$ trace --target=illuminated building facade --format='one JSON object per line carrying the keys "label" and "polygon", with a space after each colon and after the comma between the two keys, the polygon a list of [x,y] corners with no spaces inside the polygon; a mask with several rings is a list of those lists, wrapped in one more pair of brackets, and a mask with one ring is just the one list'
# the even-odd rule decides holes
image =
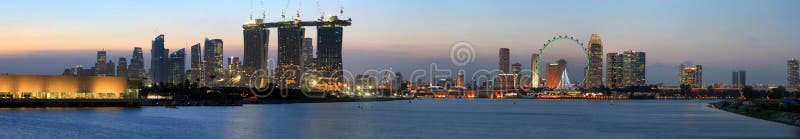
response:
{"label": "illuminated building facade", "polygon": [[244,43],[243,68],[247,74],[251,74],[258,70],[267,70],[268,49],[269,35],[270,32],[268,28],[259,25],[263,23],[263,19],[256,19],[252,20],[243,26]]}
{"label": "illuminated building facade", "polygon": [[343,28],[339,26],[318,26],[317,29],[317,44],[316,59],[314,62],[315,67],[319,70],[322,75],[322,77],[319,84],[325,87],[321,88],[326,91],[334,91],[342,86],[340,78],[343,74],[343,62],[342,58],[343,38]]}
{"label": "illuminated building facade", "polygon": [[96,62],[94,67],[95,71],[95,75],[107,75],[107,62],[106,64],[107,58],[107,52],[103,50],[104,51],[97,51]]}
{"label": "illuminated building facade", "polygon": [[702,67],[701,65],[697,65],[691,66],[681,64],[680,67],[681,71],[679,77],[680,75],[680,84],[685,86],[689,86],[693,88],[702,87]]}
{"label": "illuminated building facade", "polygon": [[566,70],[566,64],[567,64],[566,60],[562,59],[561,59],[556,63],[547,65],[545,71],[546,69],[545,80],[545,86],[548,88],[557,88],[562,80],[562,76]]}
{"label": "illuminated building facade", "polygon": [[129,85],[128,79],[123,77],[103,76],[64,76],[42,75],[0,75],[0,98],[7,99],[134,99],[138,98],[138,89],[133,85]]}
{"label": "illuminated building facade", "polygon": [[239,57],[234,57],[232,56],[227,59],[227,65],[228,65],[226,74],[225,78],[226,84],[225,82],[225,86],[231,86],[236,87],[244,85],[242,81],[243,80],[244,72],[243,66],[241,62]]}
{"label": "illuminated building facade", "polygon": [[607,56],[606,73],[607,71],[606,77],[606,81],[607,85],[605,85],[609,88],[619,88],[624,87],[623,82],[623,76],[622,72],[623,68],[623,60],[622,55],[621,55],[617,53],[608,53]]}
{"label": "illuminated building facade", "polygon": [[622,81],[624,87],[639,86],[646,86],[646,56],[644,52],[641,52],[629,50],[624,52],[622,57],[623,61],[622,72]]}
{"label": "illuminated building facade", "polygon": [[282,27],[278,29],[278,65],[277,76],[279,81],[284,82],[288,88],[295,88],[299,87],[299,82],[304,69],[303,47],[302,47],[305,29],[300,27]]}
{"label": "illuminated building facade", "polygon": [[522,65],[519,63],[513,63],[511,67],[511,74],[515,74],[515,78],[513,78],[512,86],[516,88],[520,88],[518,87],[522,84],[520,84],[520,75],[519,75],[522,69]]}
{"label": "illuminated building facade", "polygon": [[[464,71],[459,71],[461,72],[458,72],[456,76],[456,81],[455,79],[456,83],[455,86],[460,87],[466,87],[465,82],[465,76],[463,72]],[[398,82],[400,82],[403,80],[398,80]]]}
{"label": "illuminated building facade", "polygon": [[540,73],[539,68],[538,64],[539,65],[538,61],[539,59],[539,54],[535,53],[533,53],[531,57],[531,69],[532,73],[531,78],[531,88],[539,88],[539,82],[540,78],[539,75]]}
{"label": "illuminated building facade", "polygon": [[207,81],[206,85],[214,85],[210,82],[212,82],[223,76],[223,59],[224,61],[223,52],[223,41],[220,39],[211,39],[205,38],[204,59],[204,75]]}
{"label": "illuminated building facade", "polygon": [[592,34],[589,43],[587,50],[588,57],[589,63],[586,75],[587,75],[585,82],[587,88],[594,88],[601,87],[603,84],[603,45],[601,40],[599,34]]}
{"label": "illuminated building facade", "polygon": [[[316,64],[318,68],[325,72],[341,71],[343,69],[342,62],[342,47],[343,27],[317,27],[317,59]],[[341,76],[341,72],[333,76],[336,77]]]}

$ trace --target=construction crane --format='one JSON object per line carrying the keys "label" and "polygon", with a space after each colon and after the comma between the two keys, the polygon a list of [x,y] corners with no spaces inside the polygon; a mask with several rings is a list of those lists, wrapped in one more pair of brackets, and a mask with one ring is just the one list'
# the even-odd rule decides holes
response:
{"label": "construction crane", "polygon": [[264,0],[260,0],[260,4],[262,8],[262,19],[265,20],[266,20],[266,6],[264,4]]}
{"label": "construction crane", "polygon": [[288,9],[289,5],[291,2],[291,0],[287,0],[286,6],[282,9],[281,14],[282,21],[286,21],[285,14],[286,16],[286,10]]}
{"label": "construction crane", "polygon": [[343,16],[343,11],[344,13],[343,6],[343,0],[339,0],[339,4],[338,2],[340,11],[339,14],[339,16]]}
{"label": "construction crane", "polygon": [[319,20],[322,21],[324,19],[325,15],[325,13],[321,6],[320,7],[319,0],[316,0],[316,4],[317,8],[320,13],[320,17]]}

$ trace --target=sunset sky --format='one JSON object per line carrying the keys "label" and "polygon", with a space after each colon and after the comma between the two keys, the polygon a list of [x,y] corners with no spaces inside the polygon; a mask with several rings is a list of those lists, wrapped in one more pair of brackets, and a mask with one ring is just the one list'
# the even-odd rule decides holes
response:
{"label": "sunset sky", "polygon": [[[496,69],[498,48],[511,48],[512,62],[522,63],[524,68],[530,68],[530,55],[551,37],[559,35],[570,35],[586,40],[593,33],[601,34],[606,52],[617,52],[630,49],[647,52],[647,83],[677,84],[678,64],[702,64],[705,68],[704,81],[707,85],[714,82],[730,84],[732,70],[747,70],[748,84],[784,84],[786,80],[786,60],[800,55],[800,0],[549,0],[545,1],[531,0],[343,0],[344,17],[352,18],[354,26],[346,27],[344,33],[344,68],[357,72],[373,68],[392,68],[407,75],[414,69],[427,69],[431,63],[437,63],[441,68],[474,70],[479,69]],[[64,68],[81,64],[90,67],[94,64],[96,50],[109,50],[109,58],[130,57],[133,47],[144,47],[148,68],[150,41],[159,34],[166,34],[166,48],[174,50],[191,46],[207,37],[223,39],[225,56],[243,56],[242,26],[250,15],[261,17],[262,9],[266,9],[268,21],[280,21],[281,9],[286,9],[287,19],[295,16],[299,7],[303,20],[314,20],[320,16],[321,10],[328,14],[338,14],[339,2],[335,0],[320,0],[318,7],[314,0],[265,0],[262,7],[260,0],[239,0],[233,1],[213,0],[171,0],[167,1],[149,0],[79,0],[67,1],[45,0],[7,0],[0,4],[0,67],[0,73],[23,74],[61,74]],[[548,63],[560,58],[570,61],[570,74],[575,78],[581,78],[584,55],[575,43],[557,42],[544,58]],[[453,66],[450,62],[450,45],[461,41],[471,42],[477,53],[475,62],[463,67]],[[277,57],[277,31],[272,31],[269,57]],[[316,37],[315,30],[309,27],[306,37]]]}

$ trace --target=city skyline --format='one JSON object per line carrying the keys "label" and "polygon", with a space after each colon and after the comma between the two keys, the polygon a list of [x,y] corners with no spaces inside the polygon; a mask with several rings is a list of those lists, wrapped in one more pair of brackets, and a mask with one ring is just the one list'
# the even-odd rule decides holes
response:
{"label": "city skyline", "polygon": [[[568,21],[584,18],[614,18],[629,19],[644,15],[629,13],[616,15],[611,12],[599,12],[599,17],[587,16],[585,12],[570,11],[553,21],[564,25],[537,24],[533,27],[512,23],[506,23],[523,29],[510,32],[508,28],[469,30],[486,22],[460,23],[449,26],[435,28],[436,32],[453,32],[449,34],[434,33],[430,27],[415,28],[423,22],[389,28],[379,26],[386,21],[404,22],[393,18],[406,18],[421,20],[426,18],[388,12],[383,16],[364,14],[390,3],[405,5],[423,3],[418,1],[387,1],[374,7],[364,6],[350,6],[374,3],[370,1],[346,1],[344,18],[351,17],[358,21],[356,26],[347,28],[342,54],[345,68],[357,72],[372,68],[387,68],[391,66],[397,71],[408,74],[412,69],[423,68],[432,63],[438,63],[444,67],[470,70],[496,67],[496,49],[501,48],[510,48],[510,63],[530,63],[528,56],[550,37],[562,34],[574,34],[582,40],[588,40],[588,35],[594,33],[602,34],[605,52],[619,52],[629,49],[647,52],[647,83],[677,84],[678,64],[703,64],[705,85],[717,82],[725,83],[729,80],[731,71],[740,69],[747,70],[750,75],[748,83],[785,84],[785,60],[800,55],[793,36],[800,36],[795,29],[786,26],[798,23],[798,15],[785,14],[798,9],[781,3],[796,1],[775,1],[761,2],[739,1],[724,4],[720,8],[690,15],[686,13],[679,13],[680,17],[668,16],[665,9],[644,10],[644,14],[665,15],[669,19],[679,18],[684,20],[672,21],[650,17],[630,23],[617,22],[600,25],[584,24],[573,24]],[[243,57],[241,26],[248,18],[249,2],[239,0],[233,16],[223,17],[211,15],[179,17],[188,20],[171,24],[167,21],[153,20],[184,12],[169,11],[167,15],[154,15],[150,18],[130,13],[141,10],[135,5],[130,8],[119,8],[127,2],[86,2],[91,5],[104,4],[93,11],[105,9],[130,15],[118,17],[109,17],[99,13],[92,15],[78,15],[82,10],[72,10],[67,13],[56,13],[48,10],[34,11],[27,18],[15,17],[7,18],[11,32],[23,33],[0,33],[0,40],[10,43],[3,45],[15,49],[0,52],[0,64],[17,65],[0,67],[0,73],[45,74],[59,74],[63,68],[79,64],[87,66],[92,64],[94,53],[101,50],[108,50],[108,59],[113,60],[122,57],[130,57],[132,47],[145,47],[145,65],[150,65],[150,42],[153,36],[164,33],[166,37],[165,49],[177,50],[199,42],[204,38],[218,38],[225,41],[223,57],[234,56]],[[520,6],[510,6],[507,10],[499,7],[518,4],[531,6],[533,2],[512,1],[500,4],[490,4],[485,14],[465,11],[473,5],[458,5],[454,11],[439,11],[433,15],[461,15],[457,16],[442,16],[444,21],[432,21],[439,24],[447,21],[462,22],[469,18],[461,16],[471,15],[480,20],[490,20],[511,15],[502,15],[503,11],[513,11],[514,19],[521,19],[520,15],[533,14]],[[467,41],[474,45],[477,53],[475,62],[464,67],[449,66],[448,49],[456,41]],[[632,6],[618,12],[643,10],[637,8],[665,4],[684,4],[675,6],[693,11],[705,8],[704,4],[719,4],[712,2],[693,2],[689,4],[679,2],[628,1],[624,2],[611,2],[598,10],[611,10],[617,7]],[[560,57],[556,55],[580,55],[580,50],[565,43],[548,50],[549,55],[542,57],[545,63],[552,63],[557,59],[563,58],[569,61],[578,61],[586,57],[578,56]],[[80,18],[55,20],[68,25],[97,20],[81,27],[87,32],[80,35],[67,35],[62,33],[78,32],[73,28],[36,21],[65,17],[80,17],[94,19],[86,20]],[[116,18],[137,17],[150,20],[137,20],[137,25],[108,32],[99,31],[108,28],[104,25],[131,20],[111,21]],[[303,19],[314,19],[317,11],[313,1],[303,1]],[[190,29],[173,25],[194,20],[206,20],[206,18],[220,18],[213,23],[200,23]],[[585,66],[582,62],[570,62],[569,70],[576,80],[582,78],[581,71]],[[719,22],[727,25],[717,26],[713,23],[694,23],[691,19],[706,16],[720,20],[703,20],[707,22]],[[337,10],[336,2],[327,1],[321,3],[330,14]],[[270,41],[268,57],[276,59],[277,42]],[[414,5],[427,8],[446,5],[449,1],[424,2],[428,5]],[[275,18],[282,6],[268,7],[268,17]],[[647,28],[649,32],[630,32],[636,29],[614,30],[627,25],[636,28]],[[29,41],[40,37],[53,38],[52,44]],[[36,6],[68,8],[70,4],[60,5],[56,2]],[[554,6],[542,8],[567,7],[569,2],[547,2]],[[9,13],[27,11],[16,7],[2,7]],[[185,7],[208,6],[210,2],[198,2]],[[774,21],[755,23],[744,20],[753,18]],[[737,7],[749,4],[761,5],[738,11]],[[474,32],[485,32],[498,35],[466,35]],[[155,8],[175,6],[174,2],[167,2]],[[706,27],[695,33],[690,26]],[[258,8],[253,8],[252,16],[259,17]],[[306,36],[315,36],[316,31],[307,30]],[[675,29],[662,34],[661,27]],[[285,1],[264,1],[275,3],[285,6]],[[34,30],[41,25],[51,30]],[[34,6],[19,2],[18,7]],[[269,40],[276,40],[277,35],[273,32]],[[157,31],[147,32],[145,28],[156,28]],[[297,4],[288,4],[291,9],[296,9]],[[295,15],[294,10],[288,10],[287,15]],[[29,65],[20,63],[44,63],[40,65]],[[602,3],[608,1],[593,1],[585,3]],[[56,17],[46,14],[67,15]],[[742,29],[736,26],[746,26],[750,28]],[[523,64],[524,68],[529,69],[530,65]],[[758,57],[745,57],[748,55],[758,55]],[[529,15],[535,17],[548,15]],[[409,47],[414,49],[396,49]],[[368,30],[385,30],[380,32]],[[744,21],[728,24],[733,21]],[[778,30],[782,27],[789,30]],[[480,3],[489,1],[474,1]]]}

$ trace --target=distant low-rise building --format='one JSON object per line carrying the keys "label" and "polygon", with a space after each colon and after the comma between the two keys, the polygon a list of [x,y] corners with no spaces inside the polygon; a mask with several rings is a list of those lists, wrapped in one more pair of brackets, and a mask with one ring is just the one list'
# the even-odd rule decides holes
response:
{"label": "distant low-rise building", "polygon": [[138,85],[132,85],[126,77],[103,76],[74,76],[52,75],[0,75],[0,98],[5,99],[134,99],[138,98]]}

